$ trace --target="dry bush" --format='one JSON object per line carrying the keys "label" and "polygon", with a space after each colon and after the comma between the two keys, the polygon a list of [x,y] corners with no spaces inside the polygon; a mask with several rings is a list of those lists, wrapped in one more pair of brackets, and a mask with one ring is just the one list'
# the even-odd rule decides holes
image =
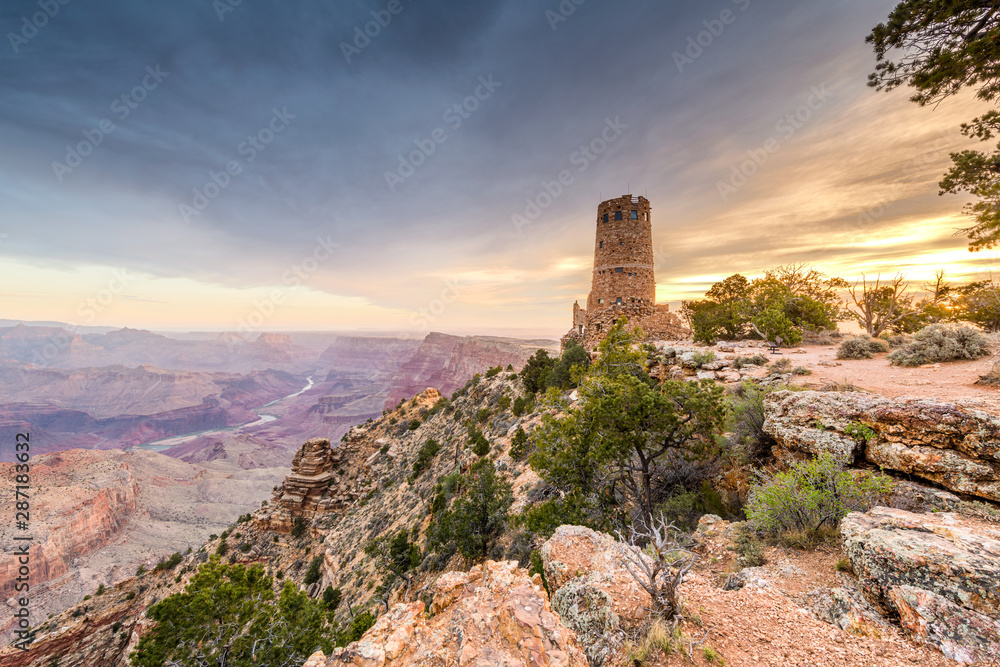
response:
{"label": "dry bush", "polygon": [[911,367],[931,363],[975,359],[990,354],[989,340],[975,328],[963,325],[932,324],[914,334],[911,342],[891,353],[888,358],[891,364]]}
{"label": "dry bush", "polygon": [[862,335],[843,341],[839,347],[836,355],[838,359],[869,359],[873,358],[875,354],[888,352],[890,348],[890,344],[884,340],[873,338],[867,334]]}
{"label": "dry bush", "polygon": [[627,542],[619,532],[620,549],[624,567],[650,596],[652,604],[650,611],[656,616],[673,621],[675,629],[680,620],[682,607],[679,590],[685,576],[693,565],[697,557],[682,538],[683,533],[662,517],[647,528],[637,528],[633,526],[631,537]]}

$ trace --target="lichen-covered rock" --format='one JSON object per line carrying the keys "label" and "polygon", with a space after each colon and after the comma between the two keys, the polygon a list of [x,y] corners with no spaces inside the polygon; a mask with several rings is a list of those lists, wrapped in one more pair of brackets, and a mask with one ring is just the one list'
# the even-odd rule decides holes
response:
{"label": "lichen-covered rock", "polygon": [[778,442],[774,452],[778,458],[786,461],[804,453],[816,455],[827,451],[845,463],[861,458],[885,468],[908,473],[940,484],[951,490],[1000,501],[1000,418],[961,402],[949,403],[928,399],[904,398],[886,398],[859,392],[807,392],[775,391],[765,398],[766,418],[763,429]]}
{"label": "lichen-covered rock", "polygon": [[912,636],[938,647],[945,656],[964,663],[979,663],[986,664],[1000,656],[1000,621],[959,606],[941,596],[928,591],[910,586],[894,586],[889,591],[889,597],[900,616],[900,623]]}
{"label": "lichen-covered rock", "polygon": [[[627,633],[639,629],[648,619],[650,598],[624,566],[620,543],[609,535],[580,526],[562,525],[541,548],[541,556],[547,584],[556,609],[567,624],[578,632],[581,642],[589,656],[612,655],[619,646],[623,644]],[[578,606],[576,610],[571,609],[571,605],[585,599],[590,606],[584,611]],[[604,624],[606,635],[600,638],[593,629]],[[572,612],[563,617],[563,611],[570,608]]]}
{"label": "lichen-covered rock", "polygon": [[866,513],[851,513],[841,523],[845,550],[867,593],[875,599],[888,604],[888,589],[901,585],[913,586],[936,593],[963,607],[1000,619],[1000,528],[970,518],[948,513],[917,514],[891,508],[877,507]]}
{"label": "lichen-covered rock", "polygon": [[810,592],[808,597],[813,601],[809,608],[817,618],[857,636],[881,639],[891,636],[892,631],[888,623],[880,616],[878,612],[857,590],[838,587],[830,589],[822,589]]}
{"label": "lichen-covered rock", "polygon": [[899,611],[903,627],[920,639],[938,645],[945,654],[958,660],[981,654],[985,647],[1000,646],[1000,550],[1000,528],[978,520],[949,513],[916,514],[892,508],[877,507],[866,513],[851,513],[841,523],[845,550],[866,594],[889,609]]}
{"label": "lichen-covered rock", "polygon": [[444,574],[430,589],[433,594],[432,615],[427,616],[423,602],[397,604],[377,620],[361,639],[344,648],[338,648],[329,659],[314,655],[309,660],[318,667],[332,667],[346,664],[361,667],[388,667],[408,665],[502,665],[508,667],[548,666],[557,667],[586,667],[588,663],[574,633],[566,627],[552,610],[537,577],[533,579],[514,562],[489,562],[468,572],[457,572]]}

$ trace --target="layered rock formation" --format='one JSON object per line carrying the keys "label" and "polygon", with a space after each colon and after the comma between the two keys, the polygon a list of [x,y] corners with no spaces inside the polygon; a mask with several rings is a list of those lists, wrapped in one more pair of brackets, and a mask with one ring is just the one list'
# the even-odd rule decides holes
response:
{"label": "layered rock formation", "polygon": [[[86,594],[93,594],[100,584],[108,586],[133,575],[139,565],[152,568],[159,559],[200,544],[213,532],[220,532],[240,515],[257,509],[276,481],[284,475],[288,468],[244,470],[211,470],[148,451],[129,453],[118,451],[71,450],[32,458],[31,530],[34,540],[31,555],[31,601],[36,623],[47,614],[60,611],[78,602]],[[13,596],[16,562],[10,558],[0,560],[0,593],[4,602]],[[13,464],[0,464],[0,494],[13,498]],[[12,544],[13,524],[9,521],[0,525],[0,544]],[[6,636],[10,621],[9,614],[0,619],[0,636]]]}
{"label": "layered rock formation", "polygon": [[312,667],[332,667],[345,664],[373,667],[431,664],[444,666],[477,665],[585,667],[589,664],[575,637],[552,610],[538,574],[531,577],[514,562],[487,562],[466,572],[449,572],[438,578],[429,588],[432,599],[430,611],[421,601],[397,604],[380,618],[361,640],[336,650],[329,659],[321,653],[312,656],[306,664]]}
{"label": "layered rock formation", "polygon": [[426,387],[435,387],[444,395],[450,395],[476,373],[481,373],[493,367],[510,365],[518,371],[538,349],[547,349],[555,354],[559,345],[554,341],[524,341],[513,339],[482,337],[462,337],[438,333],[429,333],[410,359],[400,367],[393,380],[385,405],[386,409],[392,409],[402,400],[409,398]]}
{"label": "layered rock formation", "polygon": [[845,550],[868,596],[899,614],[901,624],[916,638],[939,647],[945,655],[961,662],[972,663],[996,658],[1000,653],[1000,526],[953,514],[915,514],[901,510],[878,507],[869,512],[851,514],[841,522]]}
{"label": "layered rock formation", "polygon": [[787,460],[798,456],[828,452],[844,462],[863,460],[888,469],[911,474],[941,485],[951,490],[1000,502],[1000,418],[971,406],[924,399],[903,398],[893,399],[857,392],[776,391],[765,398],[766,421],[763,428],[778,443],[775,452],[779,459]]}

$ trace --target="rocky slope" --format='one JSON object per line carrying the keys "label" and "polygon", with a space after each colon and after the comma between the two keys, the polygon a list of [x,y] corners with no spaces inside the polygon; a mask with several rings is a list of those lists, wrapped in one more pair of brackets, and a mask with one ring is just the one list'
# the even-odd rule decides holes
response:
{"label": "rocky slope", "polygon": [[[86,594],[93,594],[99,585],[109,586],[133,575],[140,563],[148,567],[172,553],[202,544],[211,533],[219,533],[237,517],[258,508],[273,486],[288,470],[283,467],[260,468],[250,471],[217,469],[185,463],[153,452],[71,450],[32,458],[31,534],[34,540],[31,552],[31,602],[36,619],[74,605]],[[15,566],[13,558],[0,561],[0,592],[4,601],[12,597]],[[0,464],[0,492],[9,497],[13,495],[12,464]],[[0,543],[12,544],[13,526],[8,521],[0,526]],[[2,631],[8,632],[10,619],[4,616]]]}

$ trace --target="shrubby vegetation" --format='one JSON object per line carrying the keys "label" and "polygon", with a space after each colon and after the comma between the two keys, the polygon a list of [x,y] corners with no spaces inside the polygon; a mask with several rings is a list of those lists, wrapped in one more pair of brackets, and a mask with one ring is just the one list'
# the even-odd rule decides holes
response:
{"label": "shrubby vegetation", "polygon": [[888,360],[894,365],[909,366],[918,366],[923,364],[968,359],[974,359],[990,354],[989,341],[977,330],[967,326],[957,326],[941,324],[933,324],[914,334],[910,342],[889,354]]}
{"label": "shrubby vegetation", "polygon": [[507,526],[509,509],[513,502],[513,495],[510,483],[496,472],[493,460],[488,457],[483,457],[471,467],[468,474],[461,479],[462,493],[454,498],[449,508],[435,513],[434,521],[428,531],[428,548],[447,554],[457,552],[472,563],[487,559],[492,548]]}
{"label": "shrubby vegetation", "polygon": [[227,565],[214,558],[201,566],[182,593],[173,594],[149,608],[148,616],[157,623],[140,641],[131,658],[136,667],[159,667],[165,664],[190,666],[239,665],[299,666],[316,650],[321,649],[328,653],[332,650],[337,631],[328,621],[320,602],[311,600],[291,583],[286,583],[276,600],[271,579],[260,566]]}
{"label": "shrubby vegetation", "polygon": [[847,470],[827,452],[813,459],[793,465],[791,469],[764,480],[752,489],[747,502],[746,513],[752,527],[759,532],[771,536],[786,534],[801,535],[807,539],[818,534],[824,527],[834,530],[842,518],[852,511],[868,511],[879,498],[892,492],[892,481],[884,475],[865,472],[857,473]]}
{"label": "shrubby vegetation", "polygon": [[589,366],[590,362],[589,354],[577,341],[569,340],[560,358],[552,358],[546,350],[538,350],[528,361],[519,375],[527,391],[531,394],[537,394],[549,388],[568,389],[576,387]]}
{"label": "shrubby vegetation", "polygon": [[551,501],[548,512],[558,514],[560,509],[591,526],[618,516],[650,526],[656,506],[670,495],[673,485],[663,488],[662,477],[675,466],[709,456],[716,448],[724,412],[721,387],[710,381],[692,382],[667,381],[659,385],[644,373],[644,352],[633,347],[641,337],[641,331],[628,329],[623,317],[600,344],[598,359],[580,388],[581,405],[558,416],[547,415],[534,434],[536,449],[529,460],[542,479],[563,493],[563,499]]}
{"label": "shrubby vegetation", "polygon": [[885,340],[874,338],[867,334],[862,335],[844,340],[840,345],[836,355],[838,359],[868,359],[873,358],[875,354],[888,352],[890,348],[889,342]]}

